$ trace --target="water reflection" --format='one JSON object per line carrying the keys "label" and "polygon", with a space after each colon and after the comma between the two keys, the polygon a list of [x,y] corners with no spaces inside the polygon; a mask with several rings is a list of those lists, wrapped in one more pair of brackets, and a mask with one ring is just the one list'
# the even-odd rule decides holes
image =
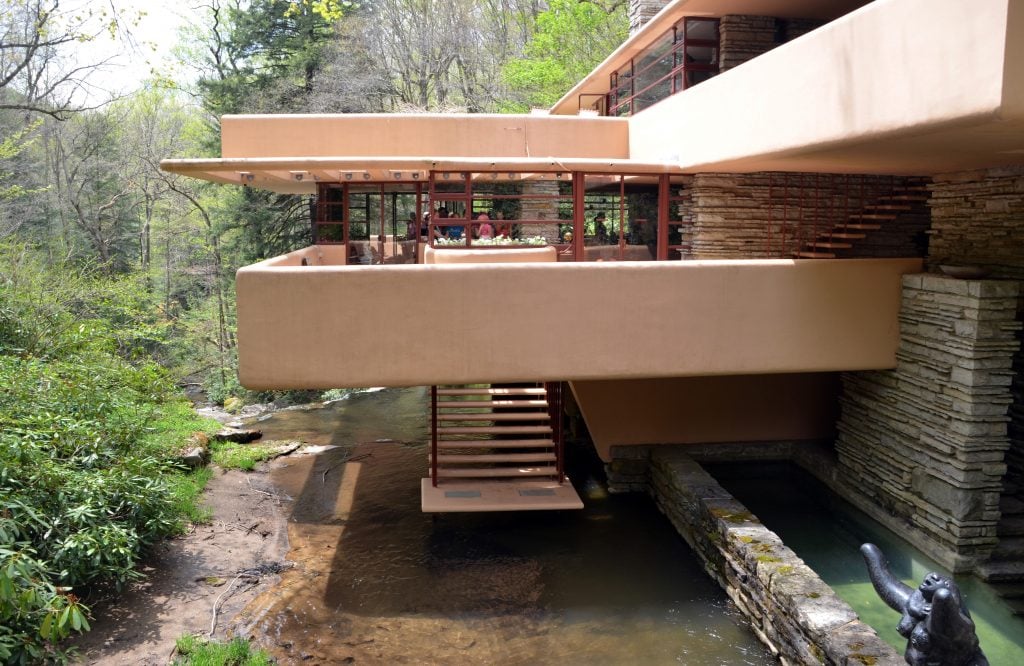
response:
{"label": "water reflection", "polygon": [[419,478],[425,474],[426,407],[423,389],[402,389],[355,395],[320,410],[282,412],[259,423],[268,439],[300,438],[312,443],[339,447],[320,455],[283,459],[272,472],[275,483],[295,499],[289,525],[290,559],[297,563],[277,587],[255,600],[247,609],[243,630],[270,638],[282,663],[561,664],[774,664],[719,588],[705,575],[681,539],[645,497],[613,497],[590,491],[583,511],[424,515],[419,510]]}
{"label": "water reflection", "polygon": [[[759,463],[714,465],[707,468],[725,488],[742,502],[789,546],[870,625],[902,654],[907,643],[896,631],[899,615],[878,598],[870,582],[859,548],[862,543],[871,542],[879,546],[889,561],[892,571],[914,589],[929,571],[947,572],[938,564],[868,517],[836,499],[804,472],[788,464],[769,465]],[[971,576],[955,577],[976,624],[982,649],[992,666],[1024,664],[1024,618],[1013,616],[1005,602],[980,580]]]}

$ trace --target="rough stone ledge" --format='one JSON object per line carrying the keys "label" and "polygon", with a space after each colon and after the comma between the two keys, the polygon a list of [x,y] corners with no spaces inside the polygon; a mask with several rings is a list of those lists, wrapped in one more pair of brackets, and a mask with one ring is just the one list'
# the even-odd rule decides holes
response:
{"label": "rough stone ledge", "polygon": [[740,503],[733,498],[697,463],[677,446],[651,447],[650,491],[659,507],[701,559],[709,575],[725,587],[728,594],[752,623],[755,634],[773,650],[784,664],[846,664],[869,663],[894,666],[905,663],[894,649],[879,638],[874,630],[859,620],[853,610],[844,602],[791,550]]}

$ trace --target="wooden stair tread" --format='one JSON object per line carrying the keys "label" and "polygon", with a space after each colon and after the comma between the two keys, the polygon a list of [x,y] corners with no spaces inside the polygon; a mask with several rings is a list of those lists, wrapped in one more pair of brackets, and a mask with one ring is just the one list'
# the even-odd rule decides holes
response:
{"label": "wooden stair tread", "polygon": [[550,426],[522,426],[511,425],[507,426],[476,426],[454,427],[437,427],[437,435],[470,434],[499,434],[503,433],[512,434],[550,434],[552,431]]}
{"label": "wooden stair tread", "polygon": [[480,408],[503,407],[519,408],[534,407],[540,407],[544,408],[548,407],[548,402],[545,400],[521,399],[523,400],[491,400],[475,401],[471,400],[455,401],[438,401],[437,406],[440,409],[457,408]]}
{"label": "wooden stair tread", "polygon": [[477,449],[481,448],[502,449],[527,448],[554,448],[554,442],[549,439],[526,439],[524,440],[452,440],[438,441],[438,450],[466,449]]}
{"label": "wooden stair tread", "polygon": [[839,228],[870,231],[871,230],[880,230],[883,226],[879,224],[863,223],[850,223],[848,224],[844,224]]}
{"label": "wooden stair tread", "polygon": [[827,238],[836,239],[857,240],[864,239],[868,235],[861,233],[833,232],[834,233],[828,234]]}
{"label": "wooden stair tread", "polygon": [[900,201],[923,202],[928,201],[930,197],[926,194],[894,194],[879,198],[884,201]]}
{"label": "wooden stair tread", "polygon": [[910,211],[914,208],[910,205],[902,204],[885,204],[877,203],[875,204],[867,204],[863,206],[863,210],[883,210],[906,211]]}
{"label": "wooden stair tread", "polygon": [[848,219],[865,219],[888,220],[893,220],[897,219],[897,215],[882,213],[858,213],[856,214],[850,214]]}
{"label": "wooden stair tread", "polygon": [[834,253],[822,252],[804,251],[800,251],[796,253],[796,258],[835,258],[836,255]]}
{"label": "wooden stair tread", "polygon": [[557,469],[553,466],[524,466],[522,467],[492,467],[472,469],[461,469],[440,468],[436,471],[438,478],[508,478],[546,476],[557,476]]}
{"label": "wooden stair tread", "polygon": [[812,241],[807,243],[807,247],[814,248],[839,249],[848,249],[853,247],[852,243],[828,241]]}
{"label": "wooden stair tread", "polygon": [[441,421],[544,421],[550,420],[550,415],[545,412],[526,412],[504,413],[481,412],[479,413],[450,413],[438,414],[437,419]]}
{"label": "wooden stair tread", "polygon": [[543,388],[482,388],[478,389],[464,388],[437,388],[438,395],[454,396],[477,395],[546,395],[546,390]]}
{"label": "wooden stair tread", "polygon": [[[531,453],[498,453],[476,454],[439,454],[437,458],[438,465],[461,464],[522,463],[531,463],[554,462],[556,458],[554,452],[535,452]],[[428,453],[428,463],[432,459]]]}

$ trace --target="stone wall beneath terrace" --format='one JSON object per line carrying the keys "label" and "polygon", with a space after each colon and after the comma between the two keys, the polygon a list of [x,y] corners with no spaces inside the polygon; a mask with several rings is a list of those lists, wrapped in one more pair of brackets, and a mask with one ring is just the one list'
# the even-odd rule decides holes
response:
{"label": "stone wall beneath terrace", "polygon": [[996,545],[1005,451],[1009,446],[1007,427],[1013,355],[1019,349],[1017,312],[1018,283],[1010,281],[963,280],[937,275],[904,275],[900,327],[901,338],[895,370],[844,374],[838,442],[837,490],[848,500],[911,541],[953,571],[969,570],[985,559]]}

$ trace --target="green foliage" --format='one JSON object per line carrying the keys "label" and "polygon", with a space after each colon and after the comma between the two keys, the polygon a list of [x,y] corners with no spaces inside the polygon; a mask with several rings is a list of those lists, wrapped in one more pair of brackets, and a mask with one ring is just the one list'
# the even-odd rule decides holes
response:
{"label": "green foliage", "polygon": [[276,0],[254,0],[245,4],[217,8],[216,35],[206,36],[216,38],[218,48],[205,64],[210,70],[198,83],[204,106],[214,114],[253,112],[256,104],[269,104],[280,110],[295,110],[295,99],[310,88],[313,77],[321,65],[326,45],[334,34],[333,25],[348,4],[334,0],[294,0],[287,2]]}
{"label": "green foliage", "polygon": [[[32,136],[42,123],[41,120],[28,124],[10,135],[0,138],[0,162],[13,159],[28,149],[36,139]],[[13,174],[0,169],[0,201],[9,200],[27,195],[33,192],[17,182],[4,186],[4,181],[9,180]]]}
{"label": "green foliage", "polygon": [[241,638],[237,637],[227,643],[203,640],[191,635],[185,635],[176,640],[176,649],[179,655],[174,664],[182,666],[270,666],[276,662],[264,651],[259,649],[254,650],[248,642]]}
{"label": "green foliage", "polygon": [[272,448],[255,444],[239,444],[231,442],[216,442],[211,445],[212,457],[212,462],[221,467],[229,469],[240,469],[246,471],[252,471],[258,463],[274,456],[275,452]]}
{"label": "green foliage", "polygon": [[507,101],[503,109],[507,112],[520,112],[532,107],[548,108],[622,43],[628,34],[628,17],[626,13],[626,3],[615,3],[609,12],[597,3],[574,0],[552,0],[548,5],[548,9],[537,16],[535,31],[525,50],[524,58],[507,61],[503,70],[503,77],[510,88],[521,96],[521,101]]}
{"label": "green foliage", "polygon": [[0,247],[0,353],[22,357],[59,358],[96,354],[116,354],[127,360],[149,357],[160,352],[165,342],[168,324],[153,308],[152,297],[145,289],[144,283],[135,276],[108,278],[90,266],[81,267],[65,261],[50,268],[43,257],[23,246],[7,244]]}
{"label": "green foliage", "polygon": [[63,265],[49,268],[24,247],[0,246],[0,387],[0,515],[0,662],[29,663],[67,658],[57,645],[72,632],[88,630],[88,612],[71,590],[110,585],[120,587],[139,576],[133,567],[145,548],[164,536],[182,530],[182,521],[202,516],[195,503],[206,477],[187,477],[174,458],[190,432],[213,429],[214,423],[197,419],[160,366],[142,359],[153,337],[139,291],[122,279],[106,279]]}

